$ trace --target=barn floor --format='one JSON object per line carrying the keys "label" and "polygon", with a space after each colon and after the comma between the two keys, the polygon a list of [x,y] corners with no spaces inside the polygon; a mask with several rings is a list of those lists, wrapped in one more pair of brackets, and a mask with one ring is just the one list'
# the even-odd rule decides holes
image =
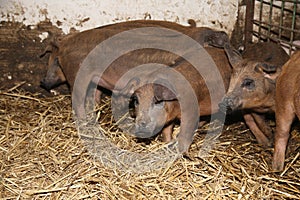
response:
{"label": "barn floor", "polygon": [[[56,33],[61,33],[48,23],[43,23],[36,27],[25,27],[20,24],[10,23],[2,23],[0,29],[1,46],[0,91],[0,199],[7,199],[300,199],[300,153],[299,149],[300,139],[299,124],[293,129],[289,145],[289,152],[286,158],[285,170],[281,173],[274,173],[270,171],[273,148],[265,148],[258,145],[254,137],[242,122],[229,124],[224,127],[213,149],[206,156],[200,155],[201,148],[204,143],[207,130],[207,125],[197,131],[188,157],[180,157],[174,160],[170,159],[164,160],[159,158],[168,158],[172,153],[159,151],[164,145],[158,138],[148,141],[141,141],[120,132],[111,118],[110,99],[106,98],[101,105],[100,119],[104,134],[115,146],[140,155],[146,155],[148,163],[138,163],[132,168],[128,168],[134,161],[125,159],[121,156],[115,157],[116,163],[102,159],[104,154],[115,155],[114,149],[104,148],[97,149],[96,155],[90,152],[90,148],[79,136],[72,118],[71,105],[71,98],[68,94],[66,86],[59,87],[57,96],[49,94],[39,87],[39,81],[46,71],[45,66],[47,59],[40,59],[38,56],[42,51],[47,41],[41,43],[38,35],[47,30],[51,30]],[[154,166],[150,171],[145,169],[150,166]]]}

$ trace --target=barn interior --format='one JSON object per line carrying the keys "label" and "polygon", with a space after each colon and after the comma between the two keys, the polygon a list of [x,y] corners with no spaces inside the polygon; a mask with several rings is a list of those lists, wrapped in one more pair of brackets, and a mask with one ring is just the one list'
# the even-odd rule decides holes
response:
{"label": "barn interior", "polygon": [[[284,170],[280,172],[272,172],[271,166],[274,147],[264,147],[258,144],[255,138],[240,116],[228,119],[225,124],[216,121],[212,121],[197,129],[188,156],[179,156],[158,136],[148,139],[140,139],[122,132],[112,114],[111,97],[107,94],[96,108],[98,120],[97,130],[88,129],[104,136],[93,143],[86,142],[78,132],[72,109],[72,96],[67,85],[63,84],[49,92],[40,86],[40,82],[47,72],[47,56],[40,57],[53,35],[61,36],[113,23],[137,19],[156,20],[166,20],[186,25],[188,19],[193,18],[198,25],[225,31],[230,37],[230,42],[236,49],[243,51],[252,43],[271,41],[280,44],[289,55],[300,48],[300,2],[296,0],[231,0],[216,2],[208,0],[204,2],[178,0],[173,2],[165,1],[132,1],[120,0],[110,5],[109,1],[91,1],[91,5],[87,5],[78,0],[68,0],[64,3],[52,4],[45,1],[3,1],[0,5],[1,12],[0,39],[0,149],[0,199],[7,199],[300,199],[300,131],[299,120],[295,120],[290,136]],[[268,121],[274,132],[276,124],[271,114]],[[179,132],[180,127],[176,126],[174,132],[175,136]],[[209,150],[204,149],[205,144],[212,144]]]}

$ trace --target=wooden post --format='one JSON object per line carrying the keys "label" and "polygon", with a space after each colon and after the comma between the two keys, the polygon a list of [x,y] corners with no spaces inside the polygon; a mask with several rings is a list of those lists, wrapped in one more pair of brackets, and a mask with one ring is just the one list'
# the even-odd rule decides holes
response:
{"label": "wooden post", "polygon": [[245,26],[244,33],[245,34],[244,43],[245,48],[247,48],[248,44],[252,43],[253,31],[253,26],[254,10],[255,0],[245,0],[246,6]]}

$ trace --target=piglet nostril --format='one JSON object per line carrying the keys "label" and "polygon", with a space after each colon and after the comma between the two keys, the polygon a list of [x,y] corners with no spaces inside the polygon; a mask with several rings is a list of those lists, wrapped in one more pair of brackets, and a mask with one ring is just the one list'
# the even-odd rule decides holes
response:
{"label": "piglet nostril", "polygon": [[45,78],[43,78],[40,82],[41,85],[43,85],[45,81]]}
{"label": "piglet nostril", "polygon": [[40,82],[40,86],[45,89],[45,90],[50,91],[51,88],[47,83],[45,79],[42,79]]}
{"label": "piglet nostril", "polygon": [[226,102],[227,106],[231,107],[232,105],[233,107],[233,100],[230,98],[226,98]]}
{"label": "piglet nostril", "polygon": [[226,113],[227,109],[227,105],[223,102],[219,103],[219,110],[224,113]]}
{"label": "piglet nostril", "polygon": [[223,98],[223,100],[220,104],[219,102],[219,107],[220,111],[225,113],[229,111],[230,112],[232,111],[233,101],[231,98]]}
{"label": "piglet nostril", "polygon": [[141,127],[144,128],[148,125],[147,124],[145,121],[141,121],[140,124]]}
{"label": "piglet nostril", "polygon": [[45,80],[43,79],[40,81],[40,85],[44,88],[46,84],[45,85]]}

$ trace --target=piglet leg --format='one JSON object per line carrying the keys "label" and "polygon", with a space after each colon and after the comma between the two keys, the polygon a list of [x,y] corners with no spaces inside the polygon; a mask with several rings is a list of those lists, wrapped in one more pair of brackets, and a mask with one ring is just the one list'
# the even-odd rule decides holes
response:
{"label": "piglet leg", "polygon": [[101,97],[102,93],[98,88],[95,92],[95,94],[94,98],[96,103],[99,104],[101,103]]}
{"label": "piglet leg", "polygon": [[291,125],[295,116],[295,114],[292,107],[290,103],[284,103],[287,105],[283,105],[276,107],[276,130],[275,137],[274,152],[272,165],[272,169],[275,171],[282,171],[284,167],[285,154],[287,145],[288,142]]}
{"label": "piglet leg", "polygon": [[244,118],[247,125],[252,132],[256,138],[259,144],[263,145],[264,146],[269,146],[271,145],[270,141],[266,136],[260,129],[257,124],[252,114],[248,114],[244,114]]}
{"label": "piglet leg", "polygon": [[179,152],[183,154],[187,154],[188,151],[191,144],[193,140],[194,133],[198,124],[186,123],[181,123],[180,131],[177,137],[178,143],[178,148]]}
{"label": "piglet leg", "polygon": [[272,130],[270,126],[266,123],[264,115],[257,114],[255,113],[251,113],[251,114],[253,117],[258,127],[263,133],[263,134],[271,140],[273,137]]}
{"label": "piglet leg", "polygon": [[172,122],[171,124],[165,127],[164,128],[162,131],[163,141],[167,143],[172,141],[172,136],[174,125]]}

